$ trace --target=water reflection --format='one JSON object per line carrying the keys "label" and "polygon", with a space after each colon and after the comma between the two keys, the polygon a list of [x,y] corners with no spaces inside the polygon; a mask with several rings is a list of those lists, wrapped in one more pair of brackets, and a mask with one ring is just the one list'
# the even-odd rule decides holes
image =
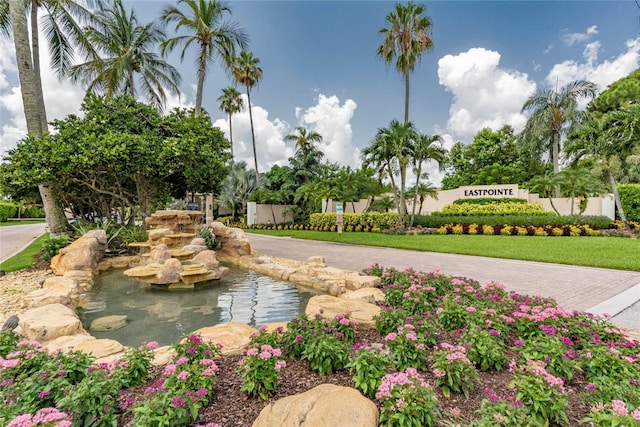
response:
{"label": "water reflection", "polygon": [[136,347],[143,342],[157,341],[162,345],[174,343],[185,334],[200,328],[233,321],[256,327],[266,323],[290,320],[303,312],[310,297],[319,292],[255,274],[254,272],[231,267],[228,275],[207,287],[195,290],[167,291],[151,287],[134,278],[124,276],[121,270],[105,272],[96,277],[94,286],[82,308],[77,311],[87,331],[92,320],[103,316],[125,314],[129,317],[129,324],[124,328],[115,331],[89,332],[97,338],[112,338],[126,345]]}

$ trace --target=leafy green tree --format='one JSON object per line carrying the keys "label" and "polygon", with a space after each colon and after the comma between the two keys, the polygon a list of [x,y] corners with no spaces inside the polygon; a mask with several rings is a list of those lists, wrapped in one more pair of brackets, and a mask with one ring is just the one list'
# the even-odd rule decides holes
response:
{"label": "leafy green tree", "polygon": [[385,16],[388,26],[378,32],[383,35],[384,40],[377,50],[377,54],[387,65],[395,61],[395,69],[403,75],[405,86],[404,123],[409,122],[410,75],[425,52],[433,48],[433,42],[431,38],[432,22],[430,18],[425,15],[425,6],[411,1],[404,5],[396,3],[394,10]]}
{"label": "leafy green tree", "polygon": [[259,66],[260,60],[254,57],[253,53],[243,51],[234,61],[232,67],[232,72],[235,79],[238,83],[243,84],[246,88],[251,129],[255,171],[258,175],[258,167],[254,128],[251,105],[251,96],[250,98],[251,89],[262,79],[262,70]]}
{"label": "leafy green tree", "polygon": [[571,209],[570,214],[574,215],[574,204],[575,198],[579,199],[580,215],[586,210],[587,204],[587,198],[593,196],[598,196],[607,193],[609,190],[600,179],[587,168],[581,167],[576,163],[574,166],[563,169],[559,174],[560,178],[561,196],[566,197],[571,199]]}
{"label": "leafy green tree", "polygon": [[551,171],[546,171],[545,173],[536,176],[525,185],[532,192],[539,194],[545,198],[549,198],[552,208],[557,215],[561,215],[560,214],[554,203],[553,198],[557,189],[562,185],[562,176]]}
{"label": "leafy green tree", "polygon": [[237,221],[242,213],[246,212],[246,205],[249,200],[251,193],[261,188],[257,181],[264,178],[257,175],[254,170],[246,170],[247,163],[242,161],[233,163],[230,172],[224,180],[222,184],[222,188],[217,200],[218,205],[226,208],[232,211],[234,221]]}
{"label": "leafy green tree", "polygon": [[574,124],[578,123],[583,115],[581,111],[577,110],[579,99],[584,98],[590,99],[594,97],[597,91],[597,86],[590,81],[578,80],[568,83],[559,90],[547,89],[539,89],[526,100],[522,108],[522,112],[529,111],[530,115],[522,135],[523,139],[526,143],[538,145],[546,139],[551,153],[550,158],[552,162],[554,173],[560,172],[559,162],[561,138]]}
{"label": "leafy green tree", "polygon": [[220,109],[229,116],[229,132],[231,147],[231,155],[233,159],[233,148],[232,125],[232,115],[239,112],[243,110],[244,106],[244,103],[240,93],[233,87],[227,87],[222,90],[222,95],[219,97],[217,99],[220,104]]}
{"label": "leafy green tree", "polygon": [[84,29],[86,38],[95,49],[86,56],[85,62],[70,67],[70,74],[73,80],[82,82],[88,86],[88,92],[109,96],[120,95],[126,93],[134,97],[139,96],[159,108],[163,107],[167,99],[165,87],[172,93],[177,93],[181,78],[178,70],[161,58],[156,50],[166,38],[165,33],[157,23],[141,24],[132,8],[128,14],[121,0],[114,0],[111,4],[102,4],[94,16],[93,23]]}
{"label": "leafy green tree", "polygon": [[[163,55],[182,45],[181,60],[183,60],[187,49],[192,45],[197,45],[198,53],[196,62],[198,79],[196,91],[195,114],[201,115],[204,84],[209,65],[217,59],[224,70],[229,70],[238,48],[244,49],[248,42],[248,36],[242,28],[236,23],[224,20],[226,14],[231,14],[231,8],[225,3],[218,0],[179,0],[176,6],[169,6],[162,11],[161,20],[166,24],[174,23],[176,32],[184,28],[188,34],[175,36],[161,43]],[[186,6],[186,11],[181,10],[180,6]]]}
{"label": "leafy green tree", "polygon": [[628,75],[612,83],[594,99],[590,103],[587,111],[605,113],[612,110],[626,107],[630,104],[636,102],[640,99],[640,69],[638,69]]}
{"label": "leafy green tree", "polygon": [[570,157],[575,161],[585,157],[593,159],[603,168],[614,196],[619,216],[628,231],[629,228],[619,194],[614,176],[614,168],[617,162],[631,153],[640,140],[640,105],[635,103],[625,108],[610,111],[603,114],[595,113],[589,115],[580,128],[570,135],[566,150]]}
{"label": "leafy green tree", "polygon": [[8,189],[10,194],[33,186],[35,182],[44,181],[61,196],[66,208],[80,218],[90,220],[109,218],[117,211],[121,220],[128,221],[137,215],[146,216],[156,209],[164,207],[170,194],[185,196],[186,191],[211,191],[216,189],[226,173],[225,163],[228,159],[228,143],[219,129],[213,128],[208,117],[193,118],[193,112],[177,110],[165,118],[160,117],[158,111],[150,106],[137,102],[128,95],[108,98],[89,95],[81,107],[84,117],[72,115],[52,123],[57,133],[39,138],[27,137],[6,155],[2,171],[2,187]]}
{"label": "leafy green tree", "polygon": [[318,133],[314,131],[310,131],[302,127],[296,127],[295,132],[286,136],[285,140],[290,141],[294,141],[296,146],[296,151],[294,156],[288,160],[293,170],[296,181],[300,185],[308,181],[318,174],[324,155],[314,144],[322,141],[322,136]]}
{"label": "leafy green tree", "polygon": [[527,181],[543,168],[539,159],[532,159],[526,151],[522,150],[517,146],[512,126],[505,126],[495,132],[486,127],[476,134],[472,143],[468,145],[458,142],[453,145],[445,161],[446,174],[442,181],[442,189],[450,189],[468,185],[513,184],[522,184]]}
{"label": "leafy green tree", "polygon": [[[413,148],[411,161],[413,165],[413,170],[416,176],[415,189],[421,189],[420,181],[423,176],[422,167],[425,162],[434,161],[438,165],[438,169],[442,171],[447,151],[442,147],[443,139],[438,135],[433,135],[419,134],[415,140]],[[418,195],[418,191],[414,191],[410,227],[413,227],[415,216],[416,206]]]}

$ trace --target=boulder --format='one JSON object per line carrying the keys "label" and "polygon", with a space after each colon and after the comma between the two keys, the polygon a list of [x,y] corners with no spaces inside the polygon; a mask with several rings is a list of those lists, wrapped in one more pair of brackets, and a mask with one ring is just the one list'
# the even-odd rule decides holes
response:
{"label": "boulder", "polygon": [[98,359],[123,352],[125,348],[117,341],[110,339],[96,339],[94,340],[88,340],[77,344],[74,348],[75,351],[80,351],[91,355]]}
{"label": "boulder", "polygon": [[184,246],[184,249],[197,253],[208,250],[205,239],[198,237],[196,237],[191,240],[190,244]]}
{"label": "boulder", "polygon": [[70,290],[63,288],[49,288],[45,289],[43,288],[31,292],[23,297],[23,307],[27,309],[56,303],[73,308],[73,302]]}
{"label": "boulder", "polygon": [[373,304],[380,303],[384,302],[384,293],[381,289],[377,288],[366,287],[354,291],[350,291],[340,295],[340,298],[344,298],[354,300],[358,300]]}
{"label": "boulder", "polygon": [[355,389],[329,384],[322,384],[306,392],[296,395],[288,396],[268,405],[262,410],[252,426],[257,427],[300,427],[304,426],[323,427],[377,427],[379,414],[376,405]]}
{"label": "boulder", "polygon": [[93,320],[90,325],[89,330],[97,332],[110,331],[120,329],[124,327],[128,324],[128,315],[111,315],[109,316],[104,316]]}
{"label": "boulder", "polygon": [[78,345],[83,342],[97,339],[85,332],[80,333],[75,335],[66,336],[62,336],[42,344],[50,354],[58,350],[62,350],[63,352],[67,352],[71,351]]}
{"label": "boulder", "polygon": [[235,258],[252,254],[250,244],[243,230],[239,228],[231,228],[227,227],[221,222],[213,221],[210,226],[212,232],[216,238],[217,241],[220,241],[222,249],[218,253],[218,258],[223,260],[227,258]]}
{"label": "boulder", "polygon": [[169,248],[164,244],[159,244],[152,249],[150,253],[149,257],[147,261],[148,264],[162,264],[166,261],[171,258],[171,254]]}
{"label": "boulder", "polygon": [[167,284],[174,283],[180,281],[180,274],[182,273],[183,269],[182,263],[177,259],[173,258],[169,258],[162,264],[162,268],[156,275],[156,279],[155,284]]}
{"label": "boulder", "polygon": [[219,263],[216,257],[216,252],[212,250],[203,250],[195,255],[192,260],[192,262],[201,264],[205,265],[209,269],[213,269],[218,267]]}
{"label": "boulder", "polygon": [[33,340],[40,342],[49,341],[62,336],[73,335],[80,333],[85,332],[79,319],[74,311],[68,307],[57,303],[30,309],[20,314],[20,325],[22,328],[22,332],[26,339]]}
{"label": "boulder", "polygon": [[374,276],[367,276],[355,274],[345,276],[345,285],[346,289],[352,291],[357,290],[363,288],[368,288],[379,287],[381,284],[381,278]]}
{"label": "boulder", "polygon": [[96,272],[98,264],[102,259],[107,246],[107,239],[105,230],[92,230],[76,240],[66,247],[61,249],[57,255],[52,258],[51,263],[51,268],[56,275],[62,275],[66,272],[72,270],[86,270]]}
{"label": "boulder", "polygon": [[230,355],[243,353],[252,335],[258,332],[257,330],[243,323],[231,322],[229,323],[216,325],[211,327],[206,327],[197,330],[193,333],[199,335],[206,341],[222,346],[221,351],[223,355]]}
{"label": "boulder", "polygon": [[167,364],[174,360],[177,356],[177,352],[175,350],[172,346],[163,346],[154,350],[154,357],[151,363],[155,366],[162,366]]}
{"label": "boulder", "polygon": [[310,318],[320,312],[325,319],[334,319],[336,314],[341,313],[347,315],[352,319],[356,320],[359,324],[369,326],[374,326],[375,322],[374,317],[382,310],[377,306],[373,304],[357,300],[336,297],[328,295],[318,295],[311,298],[308,303],[305,312]]}
{"label": "boulder", "polygon": [[52,289],[62,290],[70,292],[72,296],[77,296],[85,291],[82,285],[70,278],[61,276],[52,276],[54,277],[49,277],[43,282],[42,289]]}

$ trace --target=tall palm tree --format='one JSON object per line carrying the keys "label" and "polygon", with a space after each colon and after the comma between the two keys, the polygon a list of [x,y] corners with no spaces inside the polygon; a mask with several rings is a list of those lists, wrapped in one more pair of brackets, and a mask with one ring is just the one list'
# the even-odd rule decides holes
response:
{"label": "tall palm tree", "polygon": [[231,147],[231,155],[233,160],[233,147],[232,124],[232,115],[241,111],[244,107],[244,103],[240,93],[233,87],[227,87],[222,90],[222,95],[217,98],[220,104],[220,109],[229,116],[229,132]]}
{"label": "tall palm tree", "polygon": [[258,58],[254,57],[252,52],[248,52],[242,51],[238,57],[233,61],[232,70],[233,77],[238,83],[242,84],[246,87],[252,139],[255,172],[259,175],[258,167],[254,128],[252,115],[251,98],[250,99],[251,88],[256,85],[262,79],[262,70],[259,65],[260,61]]}
{"label": "tall palm tree", "polygon": [[[108,8],[103,5],[95,15],[93,24],[85,29],[86,37],[94,47],[95,52],[86,58],[86,62],[71,67],[71,77],[88,85],[87,92],[103,93],[108,97],[126,93],[134,97],[139,94],[158,108],[162,108],[167,99],[165,87],[172,93],[177,93],[180,80],[179,72],[171,65],[160,57],[154,50],[167,38],[158,23],[140,24],[133,9],[128,14],[121,0],[115,0]],[[136,89],[136,83],[143,89]]]}
{"label": "tall palm tree", "polygon": [[295,128],[295,132],[288,135],[285,138],[286,141],[291,141],[295,142],[296,152],[301,151],[303,155],[305,155],[314,148],[314,143],[318,143],[322,142],[322,137],[317,131],[311,131],[301,126]]}
{"label": "tall palm tree", "polygon": [[386,64],[390,64],[395,60],[395,69],[402,74],[405,84],[405,99],[404,120],[406,124],[409,120],[410,74],[426,51],[433,48],[433,42],[431,38],[432,22],[430,18],[425,15],[425,6],[411,1],[404,5],[397,3],[393,11],[386,15],[386,20],[389,26],[378,31],[384,36],[383,43],[378,47],[377,54]]}
{"label": "tall palm tree", "polygon": [[[411,122],[403,123],[393,119],[388,127],[379,129],[374,140],[371,145],[363,150],[364,165],[375,163],[379,165],[385,165],[393,186],[396,197],[396,206],[402,222],[406,213],[405,193],[406,185],[406,171],[411,159],[414,143],[419,134]],[[398,188],[394,177],[396,169],[400,179],[400,184]]]}
{"label": "tall palm tree", "polygon": [[[41,138],[48,129],[39,68],[35,67],[33,59],[34,55],[39,52],[38,47],[37,23],[32,25],[32,30],[35,26],[36,31],[31,39],[31,46],[29,39],[29,28],[27,22],[25,4],[24,0],[10,0],[6,5],[3,1],[2,12],[0,16],[0,25],[4,33],[12,32],[13,36],[24,110],[28,134],[36,138]],[[67,230],[68,224],[54,191],[47,187],[45,182],[38,186],[46,216],[47,227],[51,235],[56,236],[64,234]]]}
{"label": "tall palm tree", "polygon": [[[416,177],[415,189],[420,189],[420,180],[423,174],[422,169],[423,163],[432,160],[437,163],[439,170],[443,169],[447,150],[442,147],[443,139],[438,135],[418,134],[415,140],[411,159]],[[417,198],[418,198],[418,191],[414,191],[413,202],[410,227],[413,227],[415,215]]]}
{"label": "tall palm tree", "polygon": [[577,110],[579,98],[593,98],[597,91],[597,86],[590,81],[578,80],[568,83],[559,90],[550,89],[546,90],[539,89],[526,100],[522,108],[522,112],[528,111],[532,112],[523,132],[524,141],[535,141],[539,142],[544,138],[548,138],[550,147],[554,173],[559,173],[559,156],[561,135],[582,118],[583,112]]}
{"label": "tall palm tree", "polygon": [[[238,48],[244,49],[248,42],[248,36],[242,28],[236,23],[223,20],[226,14],[231,14],[231,8],[220,0],[179,0],[177,6],[169,6],[162,11],[161,18],[165,24],[175,23],[175,31],[185,28],[188,34],[174,37],[165,41],[162,46],[163,54],[171,51],[178,46],[182,46],[181,60],[183,60],[187,49],[194,43],[198,45],[199,50],[196,62],[198,79],[197,84],[195,107],[195,115],[199,116],[201,112],[204,83],[207,73],[207,66],[218,59],[224,70],[229,70]],[[180,5],[186,5],[186,11],[180,10]]]}

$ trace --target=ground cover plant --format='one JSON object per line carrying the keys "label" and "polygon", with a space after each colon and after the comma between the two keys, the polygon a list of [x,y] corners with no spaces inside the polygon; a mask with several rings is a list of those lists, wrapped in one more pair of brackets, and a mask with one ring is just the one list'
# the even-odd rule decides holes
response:
{"label": "ground cover plant", "polygon": [[121,425],[250,426],[264,406],[280,398],[305,391],[325,382],[356,388],[379,406],[381,426],[581,426],[631,426],[640,424],[640,342],[631,339],[604,319],[562,309],[551,299],[510,293],[494,282],[483,287],[472,279],[409,270],[401,271],[374,265],[366,273],[380,276],[385,297],[374,328],[360,326],[345,313],[326,320],[320,312],[314,316],[303,315],[289,322],[286,328],[255,333],[244,355],[220,357],[219,348],[192,334],[173,346],[177,354],[167,366],[152,367],[153,342],[132,350],[119,362],[96,365],[90,357],[80,353],[56,353],[50,356],[35,343],[22,341],[11,331],[0,333],[0,388],[3,401],[0,411],[0,422],[9,426],[34,425],[112,426]]}

